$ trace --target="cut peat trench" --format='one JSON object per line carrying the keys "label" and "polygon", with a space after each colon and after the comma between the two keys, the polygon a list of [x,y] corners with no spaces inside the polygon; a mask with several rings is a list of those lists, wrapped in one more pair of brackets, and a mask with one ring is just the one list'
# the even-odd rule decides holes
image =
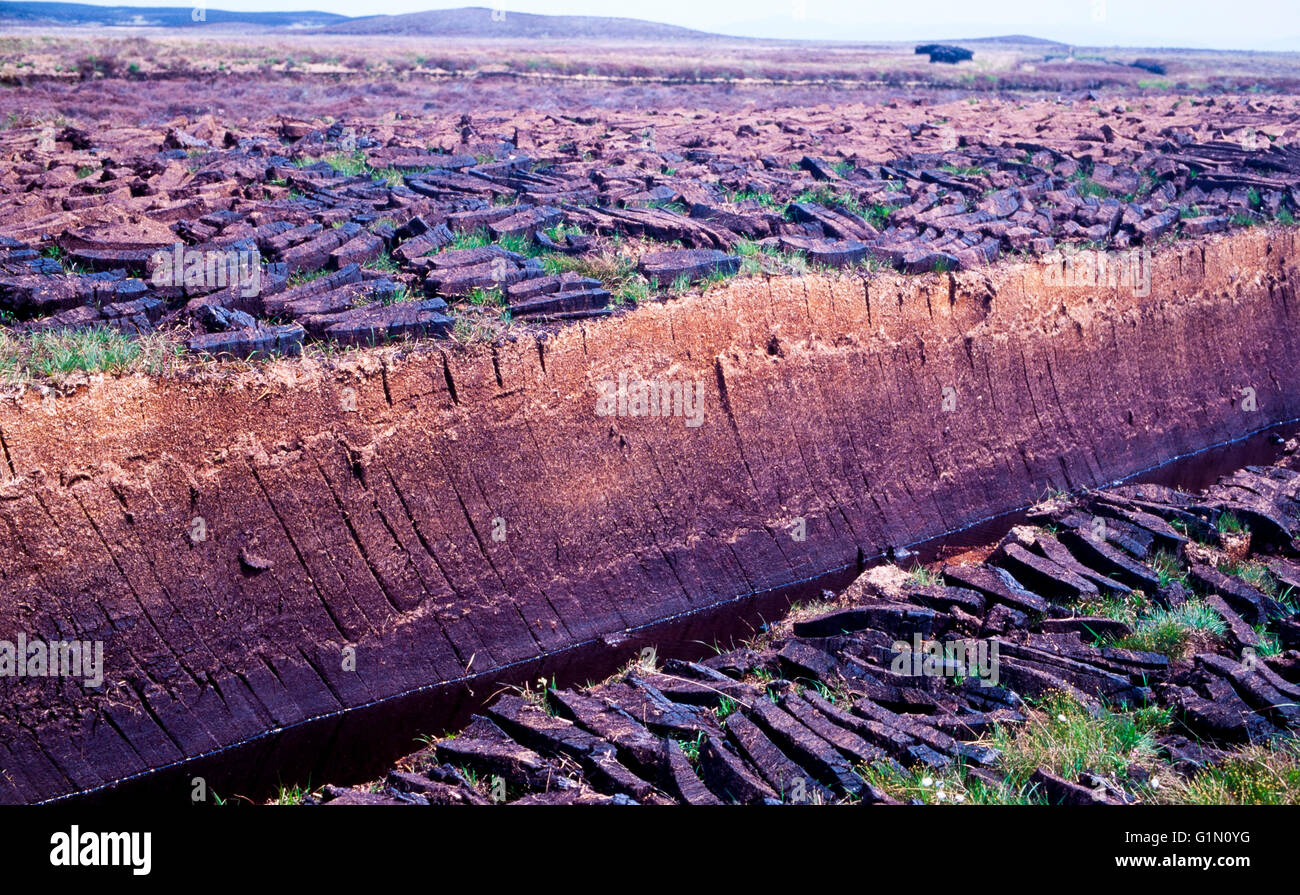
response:
{"label": "cut peat trench", "polygon": [[[171,798],[195,776],[201,776],[223,793],[233,793],[256,800],[275,795],[279,787],[323,782],[346,785],[370,781],[383,774],[396,759],[407,754],[420,736],[457,730],[501,695],[503,687],[547,680],[548,686],[575,687],[602,680],[650,647],[658,660],[700,661],[759,634],[798,602],[813,602],[843,589],[866,568],[887,558],[883,553],[762,593],[747,593],[715,605],[695,609],[637,628],[576,644],[559,651],[485,674],[401,694],[375,703],[307,720],[290,729],[271,731],[217,753],[154,772],[108,790],[74,796],[87,802],[121,796]],[[1183,482],[1215,482],[1222,475],[1247,464],[1268,466],[1282,456],[1282,440],[1298,433],[1294,420],[1175,459],[1121,481],[1175,486]],[[955,552],[991,546],[1027,518],[1028,505],[924,541],[903,545],[910,555],[901,564],[934,562]]]}
{"label": "cut peat trench", "polygon": [[[103,640],[105,686],[96,692],[68,679],[0,679],[0,802],[141,793],[188,801],[192,775],[218,790],[256,794],[280,780],[364,776],[411,747],[411,736],[452,725],[502,684],[540,677],[580,680],[628,660],[640,645],[715,639],[721,618],[768,611],[879,554],[1025,506],[1051,490],[1098,486],[1300,415],[1295,232],[1256,230],[1157,252],[1150,295],[1051,285],[1034,264],[920,279],[881,275],[866,285],[849,278],[748,281],[560,334],[540,350],[531,342],[446,360],[436,351],[360,355],[351,368],[326,374],[288,362],[244,379],[103,382],[59,402],[53,415],[35,398],[0,408],[0,421],[16,476],[0,482],[0,638]],[[700,383],[705,422],[596,415],[597,382],[628,378]]]}

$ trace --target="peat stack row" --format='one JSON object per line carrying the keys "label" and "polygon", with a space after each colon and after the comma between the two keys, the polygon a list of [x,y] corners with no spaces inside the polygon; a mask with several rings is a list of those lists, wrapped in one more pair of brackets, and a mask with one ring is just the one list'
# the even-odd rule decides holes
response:
{"label": "peat stack row", "polygon": [[[27,194],[38,190],[48,214],[31,207],[0,227],[0,313],[30,330],[108,326],[136,333],[179,324],[192,329],[191,350],[216,355],[294,354],[306,339],[353,345],[451,333],[448,303],[490,300],[519,319],[566,320],[612,314],[608,284],[562,272],[576,259],[594,260],[614,237],[650,241],[636,259],[655,296],[672,285],[739,268],[735,248],[744,240],[770,252],[796,254],[817,265],[845,267],[872,260],[911,273],[983,268],[1007,252],[1048,253],[1062,242],[1122,249],[1300,215],[1300,154],[1244,129],[1237,143],[1166,126],[1157,135],[1122,134],[1111,125],[1072,140],[996,141],[955,133],[943,150],[835,160],[789,151],[775,157],[752,149],[742,124],[732,147],[703,146],[698,134],[681,134],[681,144],[627,145],[609,152],[601,139],[571,140],[546,153],[464,132],[454,152],[371,135],[376,127],[266,122],[242,138],[209,122],[208,139],[174,129],[156,143],[68,128],[37,141],[0,190],[0,200],[31,205]],[[258,272],[192,275],[191,261],[220,266],[235,256]],[[94,220],[106,204],[125,220],[105,226]],[[469,233],[502,245],[452,246]],[[157,251],[174,260],[160,279]],[[913,136],[943,128],[916,124]]]}
{"label": "peat stack row", "polygon": [[[1300,621],[1292,594],[1300,592],[1300,473],[1281,466],[1241,470],[1201,497],[1152,486],[1121,487],[1043,506],[1003,541],[984,564],[945,566],[934,580],[888,566],[868,570],[826,610],[803,610],[795,621],[776,626],[788,635],[705,660],[638,664],[613,681],[580,690],[554,689],[500,697],[462,731],[401,762],[378,789],[325,787],[321,797],[328,804],[584,804],[892,802],[867,780],[871,764],[941,772],[955,767],[995,788],[1007,778],[997,750],[978,740],[998,725],[1013,728],[1026,720],[1026,700],[1063,692],[1094,712],[1156,704],[1170,707],[1180,727],[1156,741],[1163,758],[1188,777],[1221,759],[1226,747],[1284,739],[1300,731]],[[1222,633],[1195,641],[1188,656],[1126,648],[1135,629],[1128,622],[1089,611],[1116,597],[1169,611],[1201,599],[1222,619]],[[1059,804],[1133,803],[1139,796],[1116,781],[1088,770],[1072,780],[1040,767],[1027,783],[1026,795]],[[1271,594],[1213,564],[1229,569],[1254,560],[1272,569]],[[1170,563],[1188,571],[1172,579]]]}

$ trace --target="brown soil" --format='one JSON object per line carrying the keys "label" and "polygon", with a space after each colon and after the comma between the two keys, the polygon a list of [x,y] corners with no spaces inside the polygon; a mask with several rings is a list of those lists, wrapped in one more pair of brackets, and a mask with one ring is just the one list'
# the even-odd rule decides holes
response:
{"label": "brown soil", "polygon": [[[366,352],[333,372],[286,361],[236,380],[160,382],[140,377],[101,382],[52,405],[34,395],[0,410],[0,436],[11,475],[0,494],[0,548],[8,598],[0,610],[0,628],[105,640],[106,687],[98,692],[30,680],[4,681],[5,801],[27,801],[93,788],[312,716],[483,671],[679,612],[801,579],[1039,498],[1047,489],[1096,485],[1195,447],[1298,415],[1294,232],[1254,230],[1157,252],[1151,295],[1045,285],[1041,266],[1013,264],[986,274],[747,280],[615,319],[463,355],[436,350]],[[692,430],[679,418],[609,418],[595,415],[596,381],[620,375],[700,382],[705,424]],[[339,671],[342,647],[356,647],[356,673]],[[1243,412],[1240,389],[1255,388],[1258,412]],[[943,388],[954,388],[955,408],[943,411]],[[505,520],[505,540],[492,539],[496,518]],[[790,536],[801,516],[806,538]]]}

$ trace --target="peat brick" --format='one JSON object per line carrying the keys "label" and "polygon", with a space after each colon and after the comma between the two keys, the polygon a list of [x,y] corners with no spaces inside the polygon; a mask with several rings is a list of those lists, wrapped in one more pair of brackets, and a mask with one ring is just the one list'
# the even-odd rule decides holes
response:
{"label": "peat brick", "polygon": [[716,272],[731,275],[739,272],[740,258],[715,249],[683,249],[662,251],[642,255],[638,266],[641,273],[647,277],[656,278],[662,284],[670,283],[681,277],[686,277],[693,281],[704,278]]}

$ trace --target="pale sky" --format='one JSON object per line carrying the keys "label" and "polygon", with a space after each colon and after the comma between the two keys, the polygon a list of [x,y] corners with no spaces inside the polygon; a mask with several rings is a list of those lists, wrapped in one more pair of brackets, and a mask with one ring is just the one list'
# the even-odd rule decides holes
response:
{"label": "pale sky", "polygon": [[[750,36],[869,41],[975,37],[1022,33],[1078,45],[1193,47],[1300,50],[1300,0],[1050,0],[660,0],[644,5],[621,5],[602,0],[488,0],[449,2],[432,0],[212,0],[207,8],[234,10],[318,10],[352,16],[401,13],[476,5],[530,13],[622,16],[669,23],[702,30]],[[188,6],[175,0],[88,0],[99,5]]]}

